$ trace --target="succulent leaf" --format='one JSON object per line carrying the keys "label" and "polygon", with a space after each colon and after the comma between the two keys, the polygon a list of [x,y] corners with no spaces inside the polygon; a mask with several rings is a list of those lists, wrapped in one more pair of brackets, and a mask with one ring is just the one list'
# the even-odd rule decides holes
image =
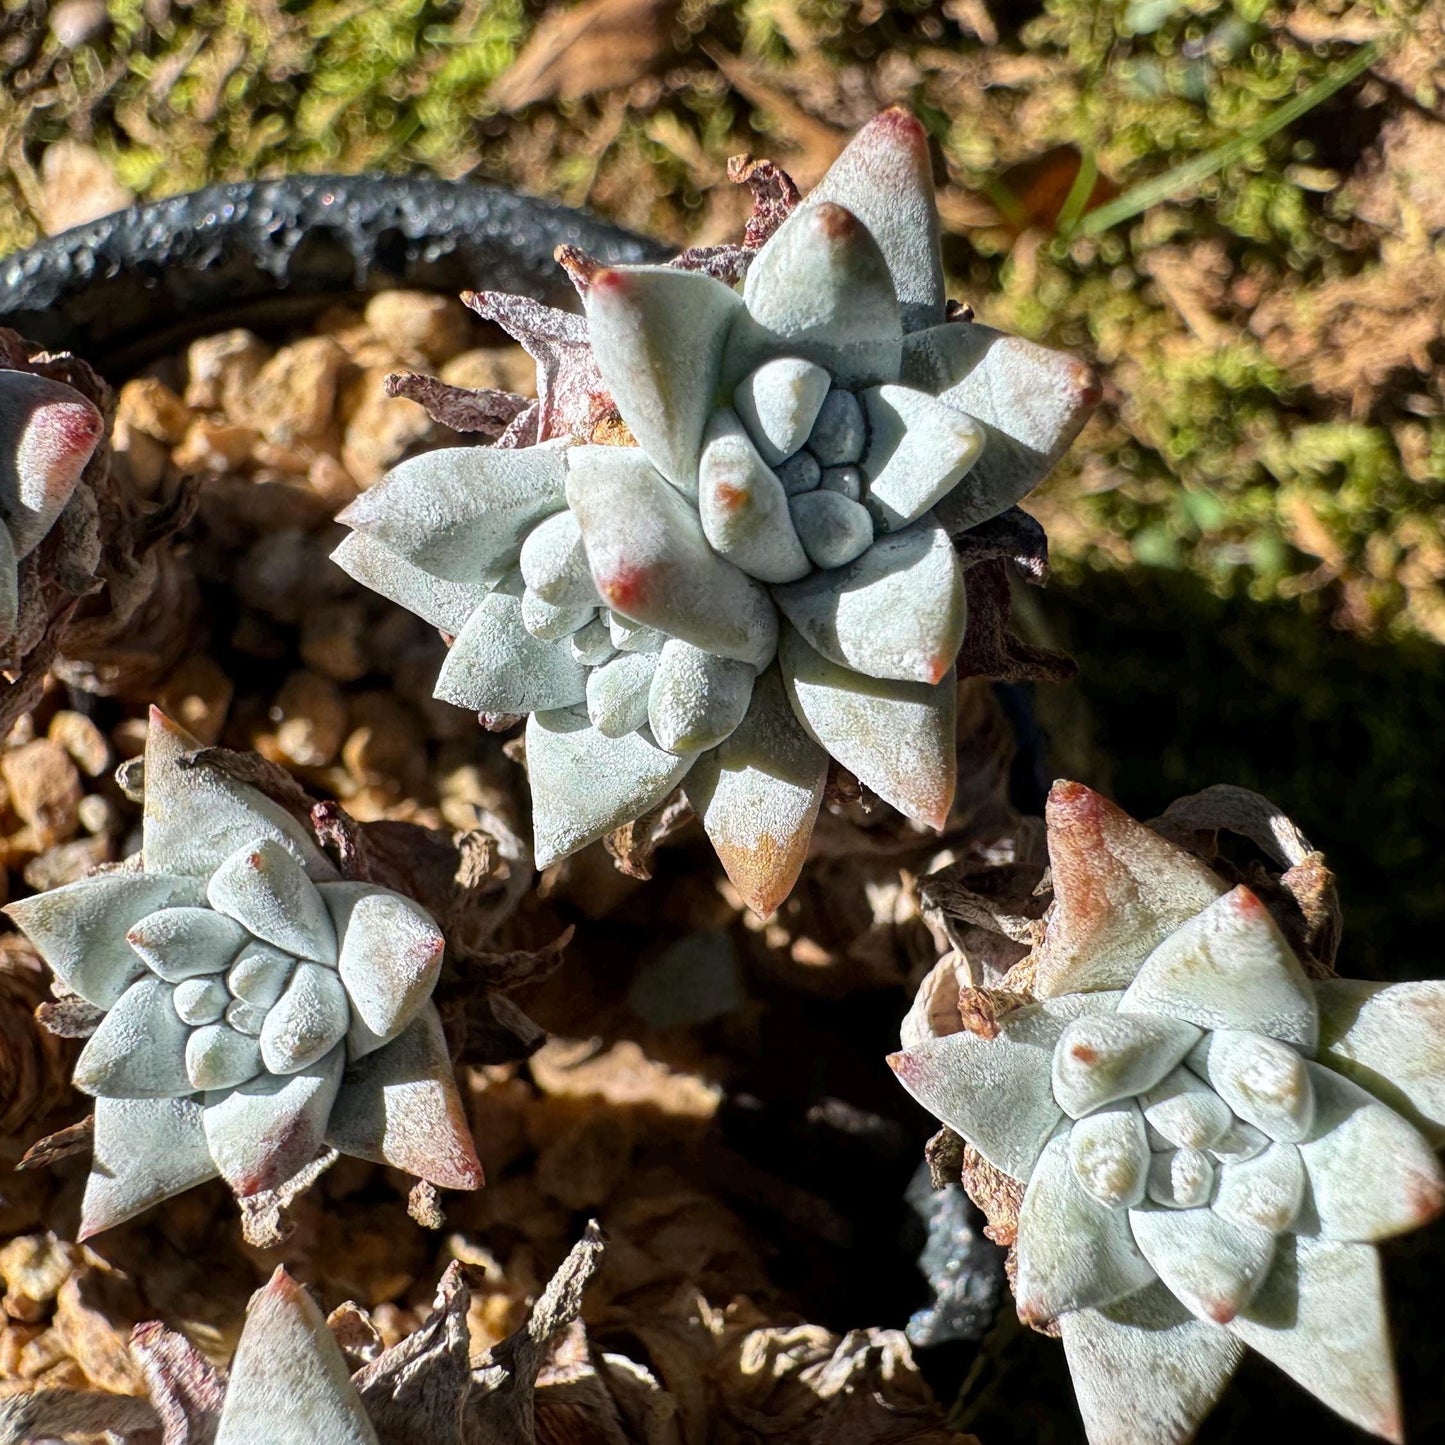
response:
{"label": "succulent leaf", "polygon": [[203,1124],[201,1103],[194,1097],[135,1099],[102,1096],[96,1099],[92,1166],[85,1188],[78,1238],[82,1240],[120,1223],[159,1202],[215,1177],[218,1171],[209,1150]]}
{"label": "succulent leaf", "polygon": [[882,537],[858,558],[839,570],[818,573],[774,590],[774,597],[784,615],[815,650],[838,665],[875,677],[936,685],[950,669],[962,644],[967,619],[963,575],[948,535],[929,517],[923,517],[902,531]]}
{"label": "succulent leaf", "polygon": [[327,1142],[349,1155],[392,1165],[446,1189],[476,1189],[484,1180],[455,1080],[451,1058],[435,1006],[428,1001],[400,1035],[352,1065],[327,1127]]}
{"label": "succulent leaf", "polygon": [[1320,1012],[1319,1060],[1385,1101],[1412,1122],[1435,1145],[1445,1144],[1445,983],[1433,981],[1403,983],[1389,986],[1353,980],[1329,979],[1314,984]]}
{"label": "succulent leaf", "polygon": [[770,467],[795,454],[808,440],[833,381],[828,371],[817,364],[795,357],[777,357],[764,363],[741,380],[734,393],[733,403],[763,462]]}
{"label": "succulent leaf", "polygon": [[185,906],[161,909],[138,920],[125,934],[126,942],[155,975],[173,984],[200,975],[219,973],[226,969],[248,938],[247,931],[241,924],[210,908]]}
{"label": "succulent leaf", "polygon": [[519,713],[572,706],[585,700],[587,670],[574,659],[565,642],[544,640],[534,636],[523,623],[523,600],[500,592],[485,597],[474,609],[448,651],[437,678],[434,695],[441,700],[476,711]]}
{"label": "succulent leaf", "polygon": [[473,611],[489,593],[489,585],[483,582],[456,582],[435,576],[403,558],[367,532],[351,531],[331,554],[331,560],[358,583],[395,603],[449,634],[459,634]]}
{"label": "succulent leaf", "polygon": [[18,623],[19,605],[19,588],[18,561],[9,532],[0,526],[0,645],[7,643],[13,636]]}
{"label": "succulent leaf", "polygon": [[1152,1283],[1154,1274],[1136,1246],[1129,1224],[1132,1213],[1102,1203],[1082,1187],[1071,1164],[1068,1133],[1061,1131],[1046,1145],[1030,1176],[1019,1215],[1016,1294],[1019,1319],[1037,1325],[1069,1311],[1109,1304]]}
{"label": "succulent leaf", "polygon": [[2,911],[31,939],[61,983],[93,1005],[109,1009],[144,970],[144,965],[125,937],[138,920],[158,910],[202,901],[203,886],[194,879],[131,873],[110,873],[85,879],[8,904]]}
{"label": "succulent leaf", "polygon": [[1266,1229],[1229,1221],[1212,1209],[1159,1207],[1148,1203],[1128,1215],[1135,1241],[1151,1267],[1176,1298],[1200,1318],[1223,1326],[1233,1320],[1255,1295],[1269,1271],[1275,1254],[1275,1236]]}
{"label": "succulent leaf", "polygon": [[1417,1228],[1438,1216],[1445,1207],[1445,1175],[1431,1146],[1409,1122],[1354,1083],[1317,1064],[1307,1064],[1316,1103],[1312,1131],[1298,1148],[1309,1179],[1311,1202],[1324,1238],[1352,1241],[1376,1241]]}
{"label": "succulent leaf", "polygon": [[519,449],[461,447],[429,452],[401,463],[378,484],[359,495],[337,519],[380,543],[402,559],[434,577],[461,584],[494,583],[516,563],[523,540],[532,527],[565,506],[565,439]]}
{"label": "succulent leaf", "polygon": [[719,555],[752,577],[767,583],[783,583],[805,576],[811,568],[790,518],[787,494],[734,412],[726,407],[713,414],[704,437],[699,476],[698,503],[703,532]]}
{"label": "succulent leaf", "polygon": [[685,791],[731,881],[759,917],[770,916],[791,890],[801,870],[823,794],[828,764],[827,755],[800,726],[788,701],[778,670],[773,666],[757,679],[748,711],[739,726],[719,747],[701,755],[686,778]]}
{"label": "succulent leaf", "polygon": [[791,524],[809,561],[819,569],[841,568],[864,553],[873,542],[873,525],[866,508],[837,491],[816,489],[803,491],[790,497],[788,508]]}
{"label": "succulent leaf", "polygon": [[224,980],[216,975],[191,977],[176,985],[172,992],[172,1002],[178,1016],[184,1023],[193,1027],[214,1023],[223,1017],[231,997]]}
{"label": "succulent leaf", "polygon": [[757,671],[747,664],[714,655],[675,638],[669,638],[662,648],[649,689],[648,719],[655,742],[668,752],[691,756],[718,745],[734,731],[747,712]]}
{"label": "succulent leaf", "polygon": [[246,1324],[231,1365],[229,1381],[215,1436],[215,1445],[252,1445],[263,1440],[269,1445],[377,1445],[377,1437],[351,1379],[350,1369],[322,1314],[310,1295],[288,1275],[284,1266],[278,1266],[268,1284],[253,1295],[247,1310]]}
{"label": "succulent leaf", "polygon": [[699,446],[713,404],[730,329],[742,311],[742,301],[730,287],[702,273],[661,266],[627,266],[596,270],[583,297],[594,356],[623,419],[635,439],[668,481],[688,496],[697,495]]}
{"label": "succulent leaf", "polygon": [[[1194,1317],[1158,1282],[1100,1309],[1083,1310],[1060,1316],[1059,1325],[1078,1403],[1091,1445],[1187,1445],[1231,1378],[1244,1354],[1244,1347],[1225,1330]],[[1120,1381],[1147,1381],[1147,1388],[1123,1389]]]}
{"label": "succulent leaf", "polygon": [[1264,1356],[1331,1409],[1362,1428],[1397,1443],[1403,1441],[1403,1429],[1377,1253],[1372,1246],[1284,1234],[1279,1240],[1275,1266],[1250,1304],[1227,1326],[1231,1333]]}
{"label": "succulent leaf", "polygon": [[192,1087],[199,1091],[223,1090],[242,1084],[261,1072],[263,1063],[259,1038],[240,1033],[224,1023],[212,1023],[193,1030],[186,1042],[185,1051],[186,1070]]}
{"label": "succulent leaf", "polygon": [[1090,367],[1074,358],[971,322],[958,321],[915,333],[905,340],[900,380],[930,393],[983,425],[986,437],[982,453],[966,482],[939,505],[940,520],[955,534],[999,514],[1022,499],[1046,477],[1083,426],[1099,397],[1098,383]]}
{"label": "succulent leaf", "polygon": [[1081,995],[1022,1006],[1003,1017],[998,1035],[988,1040],[966,1031],[927,1039],[887,1060],[905,1089],[926,1109],[971,1142],[992,1165],[1015,1178],[1027,1181],[1041,1153],[1063,1118],[1050,1086],[1049,1063],[1064,1029],[1081,1014],[1115,1006],[1119,994]]}
{"label": "succulent leaf", "polygon": [[1052,1085],[1055,1098],[1064,1112],[1077,1119],[1109,1103],[1147,1091],[1168,1074],[1200,1039],[1200,1030],[1182,1021],[1164,1018],[1103,1014],[1084,1016],[1072,1022],[1060,1037],[1052,1058]]}
{"label": "succulent leaf", "polygon": [[1137,1104],[1131,1100],[1098,1110],[1077,1121],[1068,1133],[1070,1162],[1079,1184],[1100,1203],[1111,1208],[1131,1208],[1143,1200],[1150,1167],[1150,1154],[1143,1116]]}
{"label": "succulent leaf", "polygon": [[263,1061],[268,1071],[277,1076],[293,1075],[320,1059],[345,1037],[351,1018],[346,989],[334,969],[307,960],[298,963],[281,998],[268,1011],[259,1036]]}
{"label": "succulent leaf", "polygon": [[534,848],[538,868],[546,867],[650,809],[679,784],[693,757],[665,752],[637,733],[611,739],[592,726],[584,714],[562,710],[531,714],[526,727],[527,760],[533,799]]}
{"label": "succulent leaf", "polygon": [[521,600],[523,626],[533,637],[546,641],[560,641],[568,638],[592,620],[597,610],[594,605],[558,606],[547,602],[529,589],[523,592]]}
{"label": "succulent leaf", "polygon": [[1319,1027],[1313,990],[1296,956],[1260,900],[1241,884],[1179,927],[1152,952],[1127,991],[1120,1007],[1120,1013],[1164,1014],[1189,1021],[1205,1029],[1248,1029],[1313,1051]]}
{"label": "succulent leaf", "polygon": [[852,466],[862,461],[867,440],[867,425],[862,405],[855,393],[841,388],[833,388],[824,400],[807,441],[808,452],[824,468]]}
{"label": "succulent leaf", "polygon": [[1098,794],[1078,783],[1055,783],[1047,802],[1046,817],[1055,899],[1050,928],[1038,961],[1036,989],[1043,998],[1090,989],[1128,987],[1149,954],[1172,933],[1227,890],[1216,874],[1197,859],[1139,823]]}
{"label": "succulent leaf", "polygon": [[286,810],[256,789],[236,781],[216,768],[182,766],[183,757],[200,749],[198,741],[153,706],[145,751],[145,801],[142,851],[146,873],[208,876],[241,847],[271,839],[283,845],[316,881],[335,877],[334,867],[299,824]]}
{"label": "succulent leaf", "polygon": [[1171,1145],[1183,1148],[1208,1149],[1225,1137],[1234,1121],[1230,1109],[1208,1085],[1186,1068],[1181,1067],[1173,1070],[1139,1098],[1147,1125]]}
{"label": "succulent leaf", "polygon": [[158,1098],[182,1095],[192,1091],[183,1061],[188,1029],[174,1007],[172,986],[155,977],[144,976],[131,984],[106,1014],[82,1050],[72,1075],[75,1087],[87,1093],[126,1098]]}
{"label": "succulent leaf", "polygon": [[595,607],[601,604],[588,564],[579,524],[570,509],[559,512],[539,523],[526,537],[520,550],[520,570],[526,586],[546,602],[559,607]]}
{"label": "succulent leaf", "polygon": [[623,652],[588,673],[586,688],[588,719],[606,738],[622,737],[647,724],[650,686],[660,658],[660,648],[655,652]]}
{"label": "succulent leaf", "polygon": [[230,1091],[207,1093],[202,1114],[206,1140],[217,1169],[239,1197],[275,1189],[320,1153],[329,1116],[336,1100],[345,1061],[344,1050],[339,1044],[324,1057],[287,1076],[263,1074]]}
{"label": "succulent leaf", "polygon": [[948,497],[977,460],[984,446],[984,433],[973,418],[923,392],[905,386],[883,385],[863,392],[862,399],[867,415],[869,442],[861,467],[868,480],[868,505],[884,532],[897,531]]}
{"label": "succulent leaf", "polygon": [[1212,1208],[1223,1218],[1241,1226],[1254,1226],[1278,1234],[1290,1228],[1298,1217],[1305,1197],[1306,1175],[1299,1147],[1287,1144],[1272,1144],[1251,1159],[1224,1165],[1218,1173],[1218,1189]]}
{"label": "succulent leaf", "polygon": [[915,820],[942,829],[955,795],[957,761],[955,746],[956,682],[952,669],[935,685],[873,678],[835,664],[811,647],[794,628],[786,627],[778,655],[793,712],[814,740],[889,804]]}
{"label": "succulent leaf", "polygon": [[297,957],[333,966],[337,957],[337,936],[330,916],[314,883],[291,853],[272,839],[239,848],[219,865],[207,885],[207,897],[213,908],[241,924],[251,935]]}
{"label": "succulent leaf", "polygon": [[353,1061],[400,1034],[418,1014],[431,995],[442,966],[446,940],[430,915],[408,897],[370,885],[340,883],[323,885],[321,891],[342,942],[338,970],[355,1015],[349,1040],[349,1056]]}
{"label": "succulent leaf", "polygon": [[1147,1198],[1163,1208],[1186,1210],[1207,1204],[1215,1182],[1215,1168],[1211,1157],[1202,1151],[1190,1148],[1179,1148],[1156,1153],[1151,1158],[1146,1186]]}
{"label": "succulent leaf", "polygon": [[703,649],[762,668],[773,657],[777,638],[777,617],[765,589],[711,549],[696,511],[638,451],[628,448],[588,447],[575,450],[569,475],[569,496],[581,527],[594,579],[607,605],[631,620],[652,626]]}
{"label": "succulent leaf", "polygon": [[1264,1035],[1240,1031],[1217,1031],[1206,1035],[1189,1057],[1189,1066],[1210,1084],[1236,1115],[1278,1142],[1298,1143],[1310,1134],[1316,1104],[1306,1061],[1292,1048]]}
{"label": "succulent leaf", "polygon": [[801,357],[828,369],[836,384],[852,390],[897,378],[902,358],[902,331],[898,302],[886,261],[873,235],[854,213],[833,202],[822,201],[795,209],[753,259],[744,281],[745,310],[736,315],[728,338],[723,367],[723,384],[733,386],[765,360],[781,355]]}

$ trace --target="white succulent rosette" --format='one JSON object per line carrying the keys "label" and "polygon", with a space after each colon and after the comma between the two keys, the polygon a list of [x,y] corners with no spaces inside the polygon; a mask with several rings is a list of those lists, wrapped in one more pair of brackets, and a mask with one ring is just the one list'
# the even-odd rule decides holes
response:
{"label": "white succulent rosette", "polygon": [[1445,1140],[1445,984],[1311,979],[1261,899],[1078,784],[1058,783],[1046,808],[1054,900],[1040,945],[1019,969],[1032,979],[1033,1000],[999,1014],[996,1030],[944,1032],[923,994],[904,1027],[904,1051],[889,1059],[905,1089],[1022,1190],[1015,1245],[1017,1311],[1028,1324],[1056,1323],[1092,1445],[1168,1445],[1189,1440],[1251,1347],[1352,1423],[1394,1441],[1402,1428],[1376,1243],[1425,1224],[1445,1208],[1445,1180],[1434,1149]]}
{"label": "white succulent rosette", "polygon": [[137,867],[121,867],[9,905],[5,911],[36,945],[62,985],[104,1013],[77,1060],[73,1082],[95,1098],[93,1161],[84,1196],[80,1237],[88,1237],[219,1173],[241,1198],[280,1188],[327,1149],[393,1165],[445,1188],[476,1188],[482,1179],[432,994],[446,946],[435,920],[412,899],[368,883],[343,880],[300,823],[262,792],[186,755],[200,744],[153,708],[144,761],[143,843]]}
{"label": "white succulent rosette", "polygon": [[0,368],[0,648],[15,634],[19,609],[18,564],[43,541],[72,497],[82,473],[100,441],[105,425],[98,409],[71,386],[30,372]]}
{"label": "white succulent rosette", "polygon": [[[543,361],[538,401],[496,446],[441,450],[405,462],[341,514],[353,531],[334,556],[344,570],[454,636],[435,695],[489,715],[528,714],[526,744],[538,865],[562,858],[655,806],[681,783],[744,900],[766,915],[790,892],[806,853],[831,756],[911,820],[941,828],[955,794],[955,665],[969,620],[956,539],[1008,510],[1043,478],[1083,423],[1096,395],[1090,371],[1075,360],[976,324],[947,307],[926,137],[914,117],[895,109],[874,119],[748,261],[742,287],[685,265],[608,267],[566,256],[586,317],[550,312],[528,345]],[[594,406],[558,407],[556,355],[567,352],[594,376]],[[623,426],[598,424],[614,404]]]}

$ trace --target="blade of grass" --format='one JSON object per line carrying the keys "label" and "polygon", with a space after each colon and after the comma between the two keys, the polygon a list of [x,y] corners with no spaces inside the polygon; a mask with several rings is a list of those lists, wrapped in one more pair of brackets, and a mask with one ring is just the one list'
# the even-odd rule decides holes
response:
{"label": "blade of grass", "polygon": [[1251,148],[1296,121],[1362,74],[1378,58],[1379,47],[1372,42],[1363,46],[1335,71],[1288,101],[1236,137],[1151,180],[1142,183],[1086,215],[1072,230],[1066,230],[1060,216],[1059,236],[1096,235],[1185,190],[1244,156]]}
{"label": "blade of grass", "polygon": [[1082,156],[1079,168],[1058,216],[1055,229],[1057,235],[1066,236],[1072,234],[1094,188],[1099,173],[1093,149],[1087,149]]}

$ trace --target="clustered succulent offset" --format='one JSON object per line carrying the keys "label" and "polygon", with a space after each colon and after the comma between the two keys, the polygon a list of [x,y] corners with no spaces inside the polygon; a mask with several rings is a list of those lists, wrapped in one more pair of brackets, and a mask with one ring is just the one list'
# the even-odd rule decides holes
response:
{"label": "clustered succulent offset", "polygon": [[4,647],[15,634],[19,607],[18,564],[40,544],[66,506],[103,432],[103,419],[94,405],[73,388],[35,373],[0,368],[0,647]]}
{"label": "clustered succulent offset", "polygon": [[[583,298],[586,320],[551,312],[549,346],[587,351],[597,403],[559,420],[553,371],[542,370],[539,402],[495,446],[440,450],[406,462],[341,514],[353,531],[334,555],[346,571],[454,636],[435,694],[489,716],[524,715],[538,864],[562,858],[656,805],[681,783],[743,898],[766,915],[789,893],[806,853],[831,756],[909,818],[941,828],[955,792],[955,666],[968,618],[955,538],[1011,508],[1049,470],[1082,424],[1095,395],[1088,369],[1069,358],[976,324],[945,302],[937,217],[925,134],[914,117],[895,109],[875,118],[749,260],[741,288],[687,265],[605,267],[574,254],[563,258]],[[615,404],[620,424],[599,420]]]}
{"label": "clustered succulent offset", "polygon": [[1445,1139],[1445,984],[1311,980],[1264,903],[1247,886],[1230,887],[1202,862],[1078,784],[1056,784],[1046,809],[1054,901],[1041,944],[1020,967],[1035,999],[1000,1015],[996,1028],[940,1034],[914,1012],[893,1067],[906,1088],[1000,1172],[1025,1185],[1017,1220],[1015,1296],[1026,1323],[1057,1322],[1093,1445],[1170,1445],[1190,1438],[1250,1346],[1356,1425],[1399,1441],[1401,1423],[1375,1243],[1424,1224],[1445,1208],[1445,1178],[1433,1150]]}
{"label": "clustered succulent offset", "polygon": [[432,995],[445,944],[433,918],[411,899],[374,885],[345,880],[291,815],[256,789],[185,755],[198,743],[154,708],[144,760],[143,842],[138,862],[9,905],[6,912],[39,948],[62,986],[105,1013],[75,1065],[75,1086],[95,1096],[94,1157],[82,1208],[82,1239],[219,1173],[239,1198],[277,1189],[329,1148],[399,1167],[442,1187],[475,1188],[482,1180]]}

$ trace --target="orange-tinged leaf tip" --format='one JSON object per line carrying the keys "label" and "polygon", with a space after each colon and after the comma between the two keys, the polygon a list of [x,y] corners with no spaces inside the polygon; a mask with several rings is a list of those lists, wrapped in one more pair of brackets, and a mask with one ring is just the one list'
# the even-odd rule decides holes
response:
{"label": "orange-tinged leaf tip", "polygon": [[926,130],[917,117],[904,106],[894,105],[880,113],[871,124],[885,131],[917,150],[926,152],[928,139]]}
{"label": "orange-tinged leaf tip", "polygon": [[832,202],[823,202],[814,207],[814,219],[817,229],[822,236],[831,242],[842,243],[850,241],[859,233],[860,224],[855,216],[844,207]]}
{"label": "orange-tinged leaf tip", "polygon": [[1445,1208],[1445,1187],[1438,1178],[1423,1174],[1416,1174],[1407,1187],[1409,1205],[1416,1227],[1422,1226],[1439,1216]]}
{"label": "orange-tinged leaf tip", "polygon": [[1234,1302],[1225,1300],[1208,1300],[1204,1302],[1206,1312],[1215,1323],[1222,1326],[1229,1324],[1238,1315],[1238,1306]]}
{"label": "orange-tinged leaf tip", "polygon": [[903,1052],[896,1052],[886,1057],[886,1061],[895,1074],[901,1077],[905,1076],[908,1065],[908,1055]]}
{"label": "orange-tinged leaf tip", "polygon": [[610,605],[626,613],[644,604],[649,593],[650,575],[647,568],[635,566],[621,566],[606,577],[598,580],[599,591]]}
{"label": "orange-tinged leaf tip", "polygon": [[714,489],[714,496],[719,505],[731,512],[740,511],[748,505],[750,498],[748,491],[728,483],[720,483]]}
{"label": "orange-tinged leaf tip", "polygon": [[625,293],[628,287],[628,279],[625,272],[615,268],[602,267],[593,271],[587,279],[591,290],[599,295],[620,295]]}
{"label": "orange-tinged leaf tip", "polygon": [[1262,917],[1266,912],[1265,906],[1255,893],[1244,885],[1238,885],[1228,896],[1234,911],[1242,917]]}

